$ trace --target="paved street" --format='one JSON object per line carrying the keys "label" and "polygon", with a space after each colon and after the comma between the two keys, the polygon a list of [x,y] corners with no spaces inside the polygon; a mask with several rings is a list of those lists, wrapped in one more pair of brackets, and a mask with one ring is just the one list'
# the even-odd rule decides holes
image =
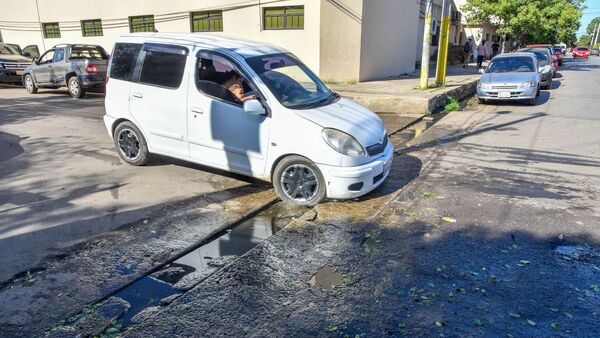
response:
{"label": "paved street", "polygon": [[[379,193],[383,195],[394,186],[403,188],[401,194],[386,207],[374,208],[372,200],[347,204],[329,203],[316,207],[316,221],[293,223],[252,252],[208,279],[133,329],[127,336],[144,337],[152,334],[190,336],[199,335],[304,336],[552,336],[597,337],[600,302],[600,202],[599,150],[600,95],[596,89],[600,72],[600,59],[570,60],[551,89],[543,92],[536,106],[509,104],[477,106],[472,110],[452,113],[414,142],[395,160],[423,164],[421,174],[411,182],[410,172],[420,165],[397,167],[394,174],[406,180],[391,180]],[[373,216],[374,209],[379,215],[367,223],[361,221]]]}
{"label": "paved street", "polygon": [[[36,95],[30,95],[22,88],[0,87],[0,186],[0,255],[6,259],[0,268],[0,281],[4,281],[16,274],[34,267],[46,256],[63,254],[65,248],[84,240],[134,221],[151,217],[153,212],[174,202],[190,200],[228,193],[227,200],[257,190],[244,190],[252,180],[246,178],[164,158],[156,158],[150,165],[138,168],[127,165],[119,159],[102,121],[104,113],[104,95],[92,94],[81,100],[74,100],[64,91],[45,90]],[[246,207],[251,208],[269,203],[273,198],[266,198]]]}
{"label": "paved street", "polygon": [[[124,305],[115,292],[237,220],[275,199],[269,187],[246,179],[162,158],[141,169],[120,163],[101,122],[102,95],[78,101],[48,90],[31,98],[22,89],[1,88],[2,192],[1,253],[9,264],[1,269],[3,280],[19,272],[32,270],[0,287],[0,303],[12,305],[0,308],[1,325],[8,336],[97,334],[107,329],[129,336],[341,336],[522,336],[563,336],[594,337],[599,335],[600,281],[600,135],[599,58],[567,60],[551,90],[543,91],[535,107],[523,104],[469,105],[462,111],[452,112],[405,147],[398,143],[392,174],[381,188],[357,201],[329,202],[301,212],[281,209],[275,213],[289,225],[240,257],[234,256],[207,275],[192,277],[180,293],[153,306],[129,328],[111,321],[137,304]],[[59,255],[42,263],[43,270],[35,269],[48,254]],[[138,302],[158,303],[142,293]],[[111,295],[107,303],[93,304]],[[147,287],[148,296],[157,290]]]}

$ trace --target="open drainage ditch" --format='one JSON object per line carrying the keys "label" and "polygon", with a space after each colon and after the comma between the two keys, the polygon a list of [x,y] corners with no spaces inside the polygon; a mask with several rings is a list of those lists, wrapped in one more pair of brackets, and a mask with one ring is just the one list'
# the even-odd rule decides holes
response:
{"label": "open drainage ditch", "polygon": [[[102,301],[87,307],[48,332],[48,336],[63,336],[67,332],[76,336],[80,334],[92,336],[115,336],[123,332],[129,327],[144,320],[152,313],[169,304],[213,274],[279,231],[293,220],[303,215],[309,209],[276,203],[255,215],[247,218],[216,234],[180,256],[166,263],[157,270],[143,276],[127,286],[106,297]],[[390,136],[396,148],[402,148],[406,143],[419,135],[438,121],[446,114],[436,114],[424,118],[399,130]],[[324,287],[329,287],[344,283],[341,275],[324,266],[308,283]]]}
{"label": "open drainage ditch", "polygon": [[[144,320],[148,314],[166,306],[213,274],[279,231],[293,220],[303,215],[309,209],[278,203],[218,233],[181,256],[165,264],[158,270],[148,274],[86,309],[68,319],[64,323],[48,332],[49,336],[60,335],[66,331],[91,336],[112,336],[123,331],[128,327]],[[101,327],[89,327],[88,322],[105,322]],[[120,310],[114,310],[115,298],[120,306]]]}

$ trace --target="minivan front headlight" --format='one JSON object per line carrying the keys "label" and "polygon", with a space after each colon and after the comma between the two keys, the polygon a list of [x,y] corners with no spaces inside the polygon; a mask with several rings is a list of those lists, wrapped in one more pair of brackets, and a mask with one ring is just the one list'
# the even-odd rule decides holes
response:
{"label": "minivan front headlight", "polygon": [[519,85],[519,88],[526,88],[535,87],[535,82],[533,81],[530,81],[522,83]]}
{"label": "minivan front headlight", "polygon": [[355,138],[348,134],[338,130],[326,128],[322,133],[324,139],[328,145],[338,152],[344,155],[358,157],[362,157],[366,155],[366,152],[364,148]]}

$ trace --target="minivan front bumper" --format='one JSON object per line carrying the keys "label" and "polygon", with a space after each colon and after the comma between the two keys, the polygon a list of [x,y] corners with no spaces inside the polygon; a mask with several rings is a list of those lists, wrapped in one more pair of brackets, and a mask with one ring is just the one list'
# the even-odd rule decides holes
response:
{"label": "minivan front bumper", "polygon": [[390,141],[380,157],[366,164],[353,167],[343,167],[317,164],[324,177],[327,187],[327,197],[333,199],[348,199],[361,196],[370,192],[383,183],[389,174],[391,168],[393,156],[393,147]]}

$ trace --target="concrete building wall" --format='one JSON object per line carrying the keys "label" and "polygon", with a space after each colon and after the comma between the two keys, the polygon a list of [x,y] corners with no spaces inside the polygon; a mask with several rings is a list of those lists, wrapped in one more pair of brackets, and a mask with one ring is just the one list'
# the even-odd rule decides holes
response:
{"label": "concrete building wall", "polygon": [[[0,33],[4,41],[21,45],[37,44],[41,52],[61,43],[80,43],[99,44],[110,52],[118,36],[129,33],[129,16],[154,15],[155,28],[160,32],[190,32],[190,12],[208,10],[223,10],[223,32],[208,32],[204,34],[226,35],[267,42],[284,47],[296,55],[325,80],[338,81],[362,81],[383,78],[414,71],[418,13],[416,0],[192,0],[38,0],[36,5],[36,0],[0,0]],[[292,30],[263,30],[263,9],[268,7],[304,5],[304,29]],[[81,20],[98,19],[102,20],[103,35],[96,37],[82,37]],[[61,36],[57,38],[42,38],[41,23],[59,23]]]}
{"label": "concrete building wall", "polygon": [[321,11],[320,60],[321,72],[320,76],[326,81],[358,81],[360,76],[361,46],[361,39],[363,19],[363,0],[321,0]]}
{"label": "concrete building wall", "polygon": [[[129,16],[144,15],[154,15],[155,27],[159,32],[190,32],[189,12],[216,9],[223,9],[223,32],[209,32],[204,34],[227,35],[272,43],[284,47],[298,56],[315,72],[319,73],[319,41],[320,9],[319,1],[311,0],[289,0],[285,1],[263,0],[259,1],[219,0],[198,1],[194,0],[126,0],[79,1],[67,0],[38,1],[41,22],[60,22],[61,38],[42,39],[37,23],[38,21],[35,0],[2,0],[2,6],[4,10],[0,10],[0,28],[4,41],[22,45],[37,44],[42,52],[59,43],[88,43],[101,45],[110,52],[117,38],[121,35],[129,33]],[[305,5],[305,21],[303,30],[262,30],[262,11],[264,7],[285,6]],[[103,29],[103,37],[82,37],[80,21],[87,19],[102,19]],[[19,21],[23,24],[7,24],[3,21]],[[26,26],[29,31],[24,31]]]}
{"label": "concrete building wall", "polygon": [[361,57],[359,77],[359,81],[365,81],[414,72],[416,59],[414,51],[417,45],[418,17],[419,8],[416,1],[380,0],[376,1],[365,1],[363,5],[363,19],[361,39]]}

